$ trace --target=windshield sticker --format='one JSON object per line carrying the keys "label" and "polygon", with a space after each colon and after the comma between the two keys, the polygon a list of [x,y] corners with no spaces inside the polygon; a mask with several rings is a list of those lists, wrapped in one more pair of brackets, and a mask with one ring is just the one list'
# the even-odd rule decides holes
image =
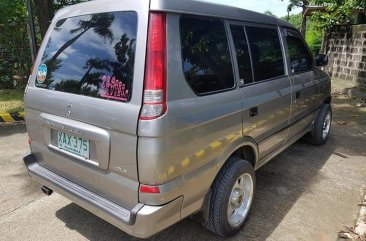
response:
{"label": "windshield sticker", "polygon": [[102,78],[102,88],[101,92],[102,92],[100,96],[104,98],[116,100],[127,101],[128,99],[129,91],[130,90],[126,89],[126,85],[121,81],[115,78],[114,76],[112,77],[104,75]]}
{"label": "windshield sticker", "polygon": [[37,82],[41,84],[45,81],[47,74],[47,66],[45,64],[41,64],[43,65],[39,66],[37,74],[37,79],[36,77]]}

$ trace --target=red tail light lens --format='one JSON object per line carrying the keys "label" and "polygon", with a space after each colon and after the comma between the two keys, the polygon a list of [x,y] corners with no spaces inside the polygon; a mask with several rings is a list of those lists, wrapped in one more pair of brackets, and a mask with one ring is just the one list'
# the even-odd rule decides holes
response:
{"label": "red tail light lens", "polygon": [[147,120],[155,119],[162,115],[166,112],[166,17],[165,13],[150,13],[147,48],[145,72],[144,89],[144,101],[141,112],[140,119]]}
{"label": "red tail light lens", "polygon": [[154,186],[140,185],[140,192],[143,193],[160,193],[160,190],[158,186]]}

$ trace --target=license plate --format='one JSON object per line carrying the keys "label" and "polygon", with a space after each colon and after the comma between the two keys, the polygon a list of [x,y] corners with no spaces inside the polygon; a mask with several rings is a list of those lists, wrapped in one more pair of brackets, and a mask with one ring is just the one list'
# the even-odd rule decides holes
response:
{"label": "license plate", "polygon": [[59,148],[73,154],[89,159],[89,140],[84,139],[82,138],[67,134],[63,132],[58,131],[57,134],[57,142],[58,148]]}

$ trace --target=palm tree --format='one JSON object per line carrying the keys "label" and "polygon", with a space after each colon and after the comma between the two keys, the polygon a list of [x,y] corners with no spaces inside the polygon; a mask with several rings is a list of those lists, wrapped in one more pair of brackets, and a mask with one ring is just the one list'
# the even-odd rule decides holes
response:
{"label": "palm tree", "polygon": [[135,48],[135,44],[136,40],[134,39],[130,39],[126,33],[124,33],[121,37],[119,42],[116,43],[114,47],[115,51],[115,54],[117,58],[117,61],[111,63],[111,67],[113,68],[113,74],[117,79],[122,80],[129,90],[131,88],[133,76],[133,68],[135,57],[134,59]]}
{"label": "palm tree", "polygon": [[84,83],[88,82],[88,78],[90,75],[90,71],[94,68],[99,70],[103,70],[104,69],[109,71],[110,69],[109,64],[110,64],[108,60],[101,60],[97,58],[92,58],[88,60],[87,61],[84,67],[82,68],[87,69],[87,70],[83,77],[82,78],[78,83],[79,88],[81,88],[82,87]]}
{"label": "palm tree", "polygon": [[71,39],[64,43],[62,47],[56,52],[50,60],[49,62],[50,64],[54,63],[61,53],[70,46],[85,33],[91,29],[98,35],[102,37],[106,40],[109,39],[111,42],[113,38],[113,34],[110,28],[111,25],[114,20],[114,15],[109,13],[103,13],[99,14],[93,14],[90,20],[80,20],[78,24],[79,26],[78,28],[70,30],[71,35],[72,34],[79,33]]}

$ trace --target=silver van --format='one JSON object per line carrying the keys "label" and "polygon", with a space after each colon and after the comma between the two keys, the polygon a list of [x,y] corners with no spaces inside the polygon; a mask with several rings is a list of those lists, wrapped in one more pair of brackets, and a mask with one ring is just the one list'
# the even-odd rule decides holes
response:
{"label": "silver van", "polygon": [[31,154],[24,158],[29,174],[42,185],[43,192],[50,194],[55,191],[133,236],[144,238],[151,236],[188,216],[195,214],[207,229],[221,236],[232,236],[242,228],[249,212],[255,191],[255,171],[304,135],[314,144],[321,145],[327,141],[332,118],[330,87],[330,78],[319,68],[327,64],[327,57],[323,55],[312,56],[300,33],[291,25],[278,19],[250,11],[204,1],[184,0],[98,0],[64,8],[55,15],[41,47],[25,93],[26,118]]}

